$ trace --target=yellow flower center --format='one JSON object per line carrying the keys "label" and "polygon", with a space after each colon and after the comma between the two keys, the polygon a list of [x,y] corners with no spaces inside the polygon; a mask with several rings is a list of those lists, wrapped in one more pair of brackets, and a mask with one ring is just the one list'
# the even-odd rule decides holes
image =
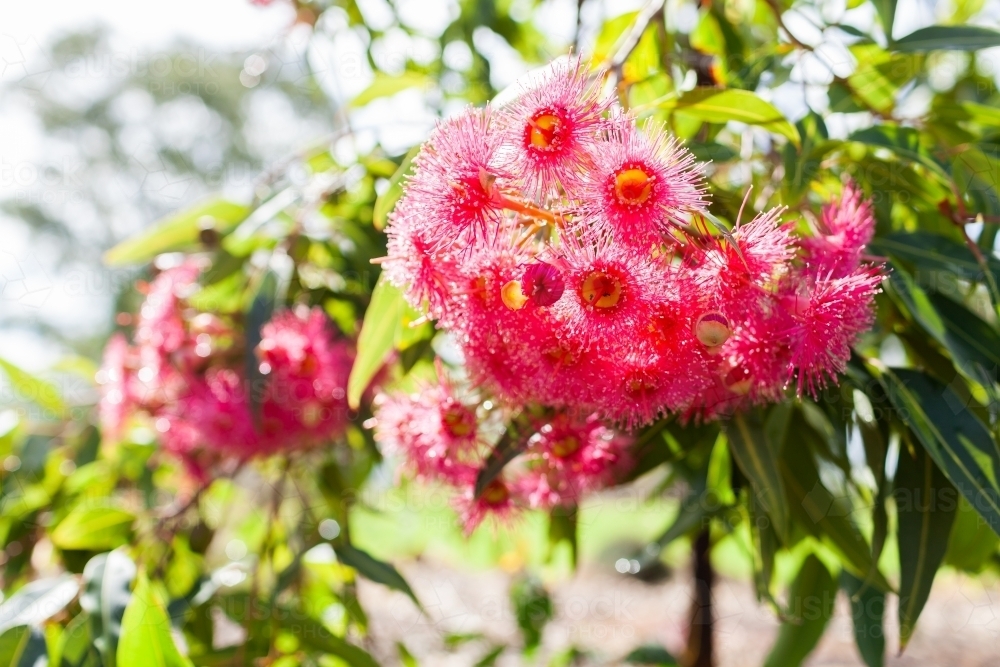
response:
{"label": "yellow flower center", "polygon": [[468,410],[462,406],[458,405],[452,405],[447,408],[441,418],[446,429],[453,437],[464,438],[472,434],[475,428],[474,420]]}
{"label": "yellow flower center", "polygon": [[652,195],[655,178],[646,173],[641,167],[631,167],[618,172],[614,179],[614,191],[617,201],[624,205],[635,206],[644,204]]}
{"label": "yellow flower center", "polygon": [[585,277],[580,290],[581,296],[585,302],[597,308],[613,308],[620,302],[623,290],[623,284],[618,278],[602,271],[593,271]]}
{"label": "yellow flower center", "polygon": [[554,149],[557,142],[557,135],[563,124],[561,119],[556,114],[543,112],[529,121],[528,135],[528,139],[532,147],[544,151],[548,151]]}
{"label": "yellow flower center", "polygon": [[483,491],[481,498],[484,502],[490,505],[499,505],[507,501],[509,497],[509,492],[505,484],[499,480],[494,480]]}
{"label": "yellow flower center", "polygon": [[554,455],[560,458],[565,458],[571,455],[580,448],[580,440],[576,437],[571,435],[560,439],[552,443],[551,450]]}
{"label": "yellow flower center", "polygon": [[506,307],[512,310],[519,310],[524,307],[529,298],[521,290],[521,281],[513,280],[505,284],[501,290],[501,299]]}

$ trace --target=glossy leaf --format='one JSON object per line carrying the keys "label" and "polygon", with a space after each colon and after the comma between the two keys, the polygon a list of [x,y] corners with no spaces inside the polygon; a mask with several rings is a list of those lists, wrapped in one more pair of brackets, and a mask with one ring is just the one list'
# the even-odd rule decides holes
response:
{"label": "glossy leaf", "polygon": [[357,353],[349,378],[347,396],[350,407],[355,409],[359,408],[361,396],[381,368],[387,356],[392,350],[399,321],[406,305],[401,292],[393,286],[381,275],[376,283],[358,340]]}
{"label": "glossy leaf", "polygon": [[0,604],[0,634],[17,626],[28,625],[33,626],[38,625],[61,611],[75,599],[79,591],[79,585],[74,577],[66,575],[56,577],[39,579],[23,586]]}
{"label": "glossy leaf", "polygon": [[365,650],[348,642],[347,640],[332,633],[323,625],[299,612],[279,607],[280,612],[295,619],[296,634],[300,641],[310,647],[323,653],[338,657],[352,667],[379,667],[379,663]]}
{"label": "glossy leaf", "polygon": [[419,608],[420,604],[409,585],[399,572],[390,564],[376,559],[366,552],[347,544],[335,545],[335,551],[340,562],[354,569],[367,579],[405,593]]}
{"label": "glossy leaf", "polygon": [[685,93],[672,104],[674,109],[707,122],[720,123],[735,121],[757,126],[785,137],[798,147],[801,143],[798,131],[775,107],[751,92],[737,89],[697,88]]}
{"label": "glossy leaf", "polygon": [[[957,277],[966,280],[982,282],[984,278],[982,270],[976,259],[965,245],[941,235],[925,232],[895,233],[877,238],[869,247],[871,252],[898,258],[918,268],[917,279],[921,283],[925,280],[934,280],[938,282],[950,278]],[[996,278],[1000,278],[1000,259],[989,258],[988,266]]]}
{"label": "glossy leaf", "polygon": [[49,413],[51,417],[59,418],[65,414],[66,406],[59,391],[54,385],[27,372],[10,362],[0,358],[0,369],[6,376],[11,386],[21,397],[34,403]]}
{"label": "glossy leaf", "polygon": [[785,502],[785,489],[778,463],[779,453],[777,448],[767,437],[764,426],[756,416],[737,413],[733,418],[727,432],[730,448],[734,458],[742,471],[751,481],[755,496],[767,511],[779,536],[787,537],[789,521],[788,509]]}
{"label": "glossy leaf", "polygon": [[139,235],[121,242],[105,254],[104,261],[110,265],[136,264],[147,262],[158,254],[192,247],[198,244],[201,232],[206,229],[212,229],[221,234],[229,232],[245,219],[250,214],[250,208],[244,205],[221,199],[217,199],[201,203],[161,220]]}
{"label": "glossy leaf", "polygon": [[54,545],[65,550],[85,550],[96,551],[113,549],[128,542],[132,533],[132,526],[136,515],[126,510],[110,506],[90,506],[83,504],[74,508],[56,527],[50,536]]}
{"label": "glossy leaf", "polygon": [[859,652],[867,667],[883,667],[885,658],[885,649],[884,616],[886,605],[886,597],[884,593],[846,571],[841,571],[840,584],[847,594],[850,602],[855,642]]}
{"label": "glossy leaf", "polygon": [[37,627],[17,626],[0,633],[0,664],[11,667],[43,667],[49,664],[47,646],[44,633]]}
{"label": "glossy leaf", "polygon": [[945,169],[921,142],[920,132],[913,128],[885,124],[857,130],[849,136],[847,140],[860,142],[871,146],[888,149],[901,158],[921,164],[934,172],[943,179],[949,178]]}
{"label": "glossy leaf", "polygon": [[427,75],[415,72],[406,72],[398,76],[394,76],[379,72],[371,84],[350,102],[350,106],[355,108],[364,106],[375,100],[394,95],[407,89],[417,87],[426,88],[433,82]]}
{"label": "glossy leaf", "polygon": [[892,36],[897,3],[897,0],[872,0],[882,24],[883,30],[889,42],[892,42]]}
{"label": "glossy leaf", "polygon": [[663,647],[658,645],[649,645],[636,648],[625,657],[624,662],[631,664],[648,665],[654,665],[657,667],[677,667],[679,664],[675,657]]}
{"label": "glossy leaf", "polygon": [[905,648],[911,637],[918,618],[928,598],[935,575],[944,557],[947,547],[945,536],[949,535],[954,519],[959,497],[955,489],[923,448],[917,448],[912,456],[905,448],[900,452],[894,492],[898,519],[897,535],[901,578],[899,593],[900,650]]}
{"label": "glossy leaf", "polygon": [[80,605],[89,615],[94,644],[100,652],[106,667],[115,667],[118,641],[121,634],[122,619],[131,596],[132,583],[136,575],[136,565],[123,550],[115,550],[108,553],[96,556],[88,562],[83,572],[84,590],[80,597]]}
{"label": "glossy leaf", "polygon": [[961,498],[951,533],[945,558],[945,563],[959,570],[974,574],[980,572],[990,565],[1000,549],[1000,536],[993,532],[982,518],[969,504],[967,500]]}
{"label": "glossy leaf", "polygon": [[1000,534],[1000,487],[997,476],[1000,471],[1000,449],[987,428],[967,407],[951,387],[945,386],[921,372],[907,369],[885,369],[880,373],[888,395],[900,418],[906,423],[940,469],[983,518],[995,533]]}
{"label": "glossy leaf", "polygon": [[125,611],[122,621],[122,631],[117,650],[117,667],[191,667],[191,662],[178,651],[170,631],[170,622],[162,602],[143,571],[138,576],[136,587]]}
{"label": "glossy leaf", "polygon": [[905,52],[924,52],[936,50],[947,50],[972,51],[1000,46],[1000,32],[986,27],[970,25],[937,25],[919,29],[901,38],[894,43],[893,48],[898,51]]}
{"label": "glossy leaf", "polygon": [[837,587],[836,582],[825,565],[814,555],[809,554],[791,586],[788,598],[788,620],[782,623],[777,639],[764,663],[764,667],[798,667],[812,651],[818,642],[833,614]]}
{"label": "glossy leaf", "polygon": [[420,149],[419,145],[411,149],[406,155],[390,179],[386,190],[376,198],[374,206],[372,219],[374,227],[379,231],[383,230],[388,220],[389,215],[402,195],[405,179],[411,171],[413,161]]}

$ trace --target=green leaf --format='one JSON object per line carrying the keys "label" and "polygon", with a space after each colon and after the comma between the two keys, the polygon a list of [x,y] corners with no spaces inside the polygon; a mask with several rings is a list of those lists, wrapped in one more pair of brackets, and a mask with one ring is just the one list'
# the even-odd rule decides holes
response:
{"label": "green leaf", "polygon": [[411,170],[413,160],[420,151],[421,145],[412,148],[406,155],[389,180],[388,188],[376,198],[373,210],[373,226],[380,231],[386,226],[388,217],[403,193],[405,179]]}
{"label": "green leaf", "polygon": [[115,667],[117,648],[122,627],[122,619],[131,596],[131,587],[136,574],[136,565],[123,550],[117,549],[111,552],[97,555],[89,561],[83,571],[84,590],[80,598],[80,606],[89,614],[91,631],[94,644],[100,652],[106,667]]}
{"label": "green leaf", "polygon": [[82,504],[74,508],[56,527],[51,536],[52,543],[62,550],[81,550],[96,551],[113,549],[128,542],[132,533],[131,527],[136,517],[130,512],[119,508],[107,506],[90,506]]}
{"label": "green leaf", "polygon": [[548,592],[539,580],[530,576],[525,576],[514,581],[511,586],[510,595],[511,601],[515,614],[515,618],[523,636],[525,651],[530,654],[540,645],[543,631],[547,623],[553,618],[554,610],[552,602]]}
{"label": "green leaf", "polygon": [[419,662],[407,648],[403,642],[396,642],[397,655],[403,667],[419,667]]}
{"label": "green leaf", "polygon": [[800,139],[798,131],[774,106],[748,91],[736,89],[721,89],[709,87],[700,87],[684,93],[680,98],[672,102],[674,108],[703,121],[714,123],[723,123],[734,121],[759,126],[773,133],[786,137],[796,146],[800,146]]}
{"label": "green leaf", "polygon": [[347,395],[349,406],[356,410],[360,405],[361,396],[380,369],[392,349],[399,321],[404,311],[405,302],[402,293],[388,282],[384,275],[380,275],[372,294],[371,302],[366,312],[358,340],[357,353],[349,378]]}
{"label": "green leaf", "polygon": [[420,608],[420,604],[407,582],[391,564],[376,559],[367,553],[348,544],[341,544],[334,547],[337,556],[341,563],[354,569],[360,574],[368,579],[404,593]]}
{"label": "green leaf", "polygon": [[253,297],[245,314],[245,344],[243,354],[244,371],[246,375],[248,388],[247,397],[255,428],[260,431],[262,427],[261,402],[264,393],[262,389],[266,380],[260,369],[260,361],[257,355],[257,348],[263,339],[262,328],[271,320],[278,303],[279,279],[275,272],[269,269],[262,274],[255,288]]}
{"label": "green leaf", "polygon": [[25,585],[0,604],[0,633],[21,625],[37,626],[69,605],[79,592],[79,585],[74,577],[69,574],[56,577],[39,579]]}
{"label": "green leaf", "polygon": [[0,664],[12,667],[45,667],[49,661],[45,636],[40,628],[23,626],[19,626],[10,629],[0,635]]}
{"label": "green leaf", "polygon": [[58,667],[105,667],[108,663],[102,660],[92,645],[92,636],[90,630],[90,619],[87,613],[81,613],[72,619],[66,626],[59,639],[56,652],[59,657]]}
{"label": "green leaf", "polygon": [[867,584],[845,570],[840,574],[840,584],[847,594],[850,600],[855,642],[861,656],[867,667],[884,667],[885,638],[883,621],[887,598],[883,592]]}
{"label": "green leaf", "polygon": [[279,606],[278,610],[288,618],[294,618],[293,632],[302,643],[318,651],[341,658],[351,667],[379,667],[379,663],[365,650],[350,643],[345,639],[332,633],[323,625],[299,611]]}
{"label": "green leaf", "polygon": [[225,234],[233,229],[249,215],[250,207],[222,199],[214,199],[199,204],[161,220],[139,235],[121,242],[105,254],[104,261],[109,265],[137,264],[146,262],[161,253],[190,248],[199,242],[200,235],[204,229],[213,229],[221,234]]}
{"label": "green leaf", "polygon": [[979,573],[990,564],[1000,548],[1000,536],[993,532],[964,498],[961,498],[954,525],[952,529],[945,558],[945,563],[955,568],[968,573]]}
{"label": "green leaf", "polygon": [[191,662],[180,654],[171,635],[169,619],[162,602],[144,572],[140,572],[134,592],[126,607],[122,621],[122,630],[117,649],[117,667],[191,667]]}
{"label": "green leaf", "polygon": [[429,76],[415,72],[406,72],[395,77],[378,71],[373,82],[350,102],[350,107],[355,108],[361,107],[377,99],[394,95],[404,90],[415,87],[428,88],[433,82]]}
{"label": "green leaf", "polygon": [[738,413],[732,418],[731,427],[726,430],[732,454],[743,472],[752,483],[755,496],[767,511],[777,533],[783,540],[787,538],[789,522],[788,510],[785,503],[785,490],[778,464],[779,451],[774,443],[769,442],[764,427],[756,413],[749,415]]}
{"label": "green leaf", "polygon": [[1000,32],[986,27],[969,25],[936,25],[919,29],[896,41],[892,47],[896,50],[902,52],[924,52],[936,50],[947,50],[972,51],[1000,46]]}
{"label": "green leaf", "polygon": [[945,536],[949,535],[955,516],[959,495],[923,448],[917,448],[912,456],[905,447],[900,451],[893,495],[896,502],[898,521],[897,538],[899,547],[900,579],[899,599],[900,651],[904,649],[912,636],[917,620],[928,598],[935,575],[943,560],[947,547]]}
{"label": "green leaf", "polygon": [[65,414],[66,408],[59,391],[55,386],[34,376],[5,360],[0,359],[0,368],[6,375],[10,384],[16,392],[24,398],[34,403],[48,412],[52,417],[59,418]]}
{"label": "green leaf", "polygon": [[884,124],[863,129],[856,131],[849,136],[847,140],[859,142],[876,147],[885,148],[891,151],[899,157],[909,161],[921,164],[934,172],[943,179],[948,179],[948,175],[944,167],[921,142],[920,132],[913,128]]}
{"label": "green leaf", "polygon": [[[936,291],[958,290],[958,285],[954,281],[954,277],[975,282],[983,282],[985,277],[978,262],[965,245],[941,235],[925,232],[914,232],[910,233],[894,233],[874,240],[868,247],[871,252],[884,255],[890,255],[918,268],[917,279],[922,285],[930,281],[944,288]],[[1000,281],[1000,259],[989,257],[987,262],[994,279]]]}
{"label": "green leaf", "polygon": [[495,645],[482,658],[475,663],[473,667],[493,667],[506,649],[506,647],[502,645]]}
{"label": "green leaf", "polygon": [[913,432],[934,461],[958,490],[980,514],[994,532],[1000,534],[1000,485],[996,479],[1000,468],[1000,449],[987,428],[968,408],[954,390],[917,371],[905,369],[881,369],[880,376],[892,404],[899,416]]}
{"label": "green leaf", "polygon": [[892,35],[896,10],[897,0],[873,0],[874,5],[882,24],[888,42],[892,43]]}
{"label": "green leaf", "polygon": [[764,663],[764,667],[798,667],[815,647],[833,614],[837,588],[836,582],[825,565],[815,555],[809,554],[791,586],[788,599],[788,614],[790,618],[782,623],[777,639]]}
{"label": "green leaf", "polygon": [[646,645],[635,649],[624,658],[624,662],[632,664],[649,665],[654,665],[657,667],[677,667],[679,664],[676,659],[663,647],[658,645]]}

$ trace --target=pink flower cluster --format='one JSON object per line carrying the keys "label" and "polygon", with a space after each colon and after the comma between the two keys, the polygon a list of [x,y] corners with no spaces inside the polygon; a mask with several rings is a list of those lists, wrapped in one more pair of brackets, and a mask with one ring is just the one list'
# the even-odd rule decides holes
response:
{"label": "pink flower cluster", "polygon": [[443,482],[457,488],[458,507],[467,533],[473,531],[487,515],[504,519],[522,508],[546,509],[575,506],[586,493],[599,489],[613,482],[616,473],[626,462],[631,439],[616,433],[593,415],[581,419],[562,412],[523,419],[523,430],[512,443],[519,455],[477,498],[474,493],[477,476],[490,451],[489,432],[498,422],[487,407],[492,404],[459,399],[453,387],[445,380],[412,395],[380,396],[376,399],[376,438],[389,452],[400,456],[408,469],[424,480]]}
{"label": "pink flower cluster", "polygon": [[781,209],[762,213],[724,236],[705,222],[708,200],[699,165],[659,124],[639,123],[604,94],[581,61],[554,66],[545,79],[505,106],[470,109],[438,125],[414,161],[415,169],[391,218],[385,273],[415,307],[423,308],[458,341],[475,384],[507,406],[539,405],[576,414],[597,416],[631,428],[672,413],[695,419],[714,419],[747,405],[778,400],[793,383],[800,392],[818,390],[844,370],[852,346],[873,321],[873,300],[882,278],[882,267],[865,262],[862,253],[874,230],[873,210],[854,186],[847,184],[839,201],[826,206],[815,234],[801,238],[781,218]]}
{"label": "pink flower cluster", "polygon": [[279,311],[261,330],[261,341],[252,352],[260,378],[247,381],[245,341],[234,324],[215,314],[195,311],[186,301],[197,288],[199,265],[191,260],[162,272],[150,283],[135,326],[134,344],[130,345],[121,333],[113,337],[106,349],[103,367],[98,378],[102,386],[100,416],[105,437],[119,439],[132,416],[138,413],[148,416],[165,449],[182,458],[194,472],[203,473],[222,457],[246,458],[322,444],[344,431],[348,418],[345,390],[354,354],[348,341],[334,339],[325,314],[318,308]]}

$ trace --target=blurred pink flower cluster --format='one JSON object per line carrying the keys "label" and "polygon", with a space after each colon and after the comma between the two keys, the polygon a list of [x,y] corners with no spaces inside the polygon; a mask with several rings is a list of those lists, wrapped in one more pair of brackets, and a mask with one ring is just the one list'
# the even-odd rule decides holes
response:
{"label": "blurred pink flower cluster", "polygon": [[415,169],[391,218],[385,273],[415,307],[422,308],[459,343],[474,384],[506,406],[538,405],[609,420],[630,429],[671,413],[687,419],[715,419],[748,405],[780,400],[789,386],[813,393],[843,372],[853,344],[873,323],[873,300],[882,279],[882,267],[864,261],[863,249],[875,230],[871,205],[848,183],[840,199],[826,206],[813,234],[800,237],[775,209],[733,228],[728,238],[706,222],[708,198],[699,165],[660,125],[640,122],[615,104],[580,60],[554,65],[545,78],[506,105],[466,111],[440,124],[415,158]]}
{"label": "blurred pink flower cluster", "polygon": [[614,481],[616,473],[626,465],[631,438],[618,434],[594,416],[574,417],[566,413],[530,417],[523,420],[525,428],[512,439],[511,446],[518,454],[515,460],[476,497],[474,493],[477,475],[487,461],[491,427],[497,427],[495,415],[490,415],[491,404],[459,399],[454,388],[445,380],[412,395],[380,396],[376,399],[376,438],[388,451],[401,457],[407,469],[423,480],[443,482],[456,488],[458,506],[466,531],[471,533],[488,515],[504,519],[523,508],[546,509],[575,506],[586,493],[600,489]]}
{"label": "blurred pink flower cluster", "polygon": [[[200,267],[192,260],[163,271],[147,287],[145,300],[138,315],[132,345],[121,333],[113,337],[106,349],[103,367],[99,375],[102,392],[99,415],[106,438],[120,439],[134,414],[146,415],[166,450],[182,458],[194,472],[203,473],[219,458],[246,458],[323,444],[343,432],[349,420],[345,392],[354,352],[348,341],[336,339],[321,308],[278,311],[261,329],[261,340],[248,358],[243,332],[229,320],[209,312],[198,312],[187,300],[196,290]],[[255,378],[247,380],[247,359],[256,366]]]}

